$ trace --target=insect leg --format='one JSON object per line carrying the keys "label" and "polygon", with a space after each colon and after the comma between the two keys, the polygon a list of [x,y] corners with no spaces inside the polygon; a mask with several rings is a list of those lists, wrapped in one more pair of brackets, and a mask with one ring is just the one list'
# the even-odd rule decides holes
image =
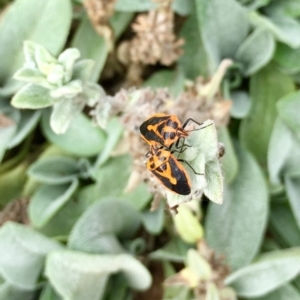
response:
{"label": "insect leg", "polygon": [[185,160],[181,159],[177,159],[178,161],[186,163],[193,171],[196,175],[200,175],[204,176],[206,174],[196,172],[192,166]]}
{"label": "insect leg", "polygon": [[[187,119],[184,123],[182,127],[184,129],[190,121],[192,121],[198,125],[200,126],[204,124],[203,122],[201,123],[198,122],[191,118]],[[212,125],[214,123],[211,123],[207,125],[206,126],[195,129],[189,130],[187,130],[187,132],[200,130]]]}

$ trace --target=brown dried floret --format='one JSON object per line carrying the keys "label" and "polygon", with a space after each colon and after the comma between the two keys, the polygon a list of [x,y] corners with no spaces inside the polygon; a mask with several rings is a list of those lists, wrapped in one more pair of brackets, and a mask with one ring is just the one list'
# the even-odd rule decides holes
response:
{"label": "brown dried floret", "polygon": [[14,121],[5,115],[0,113],[0,128],[9,127],[14,125],[15,123]]}
{"label": "brown dried floret", "polygon": [[174,24],[174,15],[170,7],[165,8],[167,9],[153,10],[145,14],[140,14],[136,19],[132,27],[133,30],[136,34],[135,38],[130,42],[129,53],[131,62],[137,63],[141,63],[146,65],[160,63],[167,66],[177,61],[178,57],[183,54],[181,47],[185,40],[176,37],[173,31]]}
{"label": "brown dried floret", "polygon": [[114,11],[114,7],[116,0],[84,0],[83,4],[86,9],[88,15],[97,33],[102,36],[111,44],[112,44],[113,36],[113,32],[110,26],[108,21]]}
{"label": "brown dried floret", "polygon": [[151,65],[159,63],[167,66],[172,64],[177,61],[178,57],[183,53],[181,47],[184,42],[181,38],[178,39],[174,33],[174,14],[171,7],[172,0],[155,0],[158,4],[157,9],[138,15],[132,25],[132,29],[135,33],[135,37],[131,41],[122,43],[118,52],[119,57],[122,62],[128,64],[134,64]]}
{"label": "brown dried floret", "polygon": [[10,221],[16,222],[24,224],[29,224],[29,220],[27,212],[27,208],[29,201],[27,198],[21,198],[21,199],[8,203],[0,213],[0,225],[3,225],[5,222]]}
{"label": "brown dried floret", "polygon": [[197,251],[199,256],[208,264],[211,274],[205,274],[205,276],[199,278],[199,274],[204,274],[201,269],[196,270],[195,268],[197,264],[191,268],[190,264],[183,269],[179,272],[166,279],[164,283],[166,285],[183,285],[193,289],[195,299],[199,300],[203,300],[207,299],[207,294],[209,287],[213,285],[217,290],[219,294],[219,298],[222,300],[232,300],[236,299],[236,296],[234,290],[230,288],[225,286],[224,282],[225,278],[229,275],[230,271],[229,267],[224,261],[224,256],[217,255],[213,249],[209,248],[203,239],[198,245]]}
{"label": "brown dried floret", "polygon": [[224,288],[224,279],[228,276],[230,272],[230,268],[229,267],[225,262],[225,257],[222,255],[217,255],[215,251],[208,246],[206,242],[203,239],[202,241],[198,243],[198,251],[208,262],[212,268],[213,272],[213,279],[212,279],[216,285],[219,289]]}

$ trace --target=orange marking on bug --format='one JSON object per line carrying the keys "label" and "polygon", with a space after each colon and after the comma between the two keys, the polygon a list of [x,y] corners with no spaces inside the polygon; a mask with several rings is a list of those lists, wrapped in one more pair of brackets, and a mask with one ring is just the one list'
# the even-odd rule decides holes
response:
{"label": "orange marking on bug", "polygon": [[184,138],[188,136],[190,130],[186,130],[184,129],[191,120],[198,125],[202,125],[202,123],[199,123],[194,120],[190,118],[182,125],[177,116],[173,115],[169,115],[161,113],[157,113],[148,118],[146,121],[141,124],[140,129],[142,139],[151,146],[156,147],[163,146],[169,148],[181,138]]}
{"label": "orange marking on bug", "polygon": [[189,176],[184,168],[177,160],[168,149],[158,148],[151,147],[151,148],[147,155],[147,159],[146,166],[166,188],[175,193],[183,195],[188,195],[191,191],[191,185]]}

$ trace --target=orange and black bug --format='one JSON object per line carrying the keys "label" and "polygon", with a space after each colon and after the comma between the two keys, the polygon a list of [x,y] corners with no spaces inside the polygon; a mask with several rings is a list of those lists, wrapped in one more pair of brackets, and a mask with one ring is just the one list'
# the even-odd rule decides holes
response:
{"label": "orange and black bug", "polygon": [[162,148],[151,147],[150,151],[146,154],[147,160],[146,165],[147,169],[151,171],[161,182],[164,186],[173,192],[182,195],[186,195],[190,194],[191,190],[191,186],[189,177],[183,166],[179,162],[173,155],[170,151]]}
{"label": "orange and black bug", "polygon": [[[157,113],[152,116],[142,123],[140,127],[141,136],[143,140],[151,146],[157,147],[161,145],[167,148],[170,148],[172,144],[176,142],[176,145],[178,145],[179,139],[188,137],[188,132],[193,130],[186,130],[184,129],[191,120],[198,125],[202,125],[204,123],[199,123],[191,118],[187,119],[182,126],[177,116],[173,115],[167,115],[163,113]],[[200,128],[195,130],[202,129]]]}

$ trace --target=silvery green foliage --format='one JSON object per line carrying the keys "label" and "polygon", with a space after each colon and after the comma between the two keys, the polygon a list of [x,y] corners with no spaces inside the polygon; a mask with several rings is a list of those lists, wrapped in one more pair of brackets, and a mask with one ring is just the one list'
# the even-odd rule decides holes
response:
{"label": "silvery green foliage", "polygon": [[189,163],[191,167],[195,170],[195,172],[183,162],[184,165],[190,177],[192,190],[190,195],[185,196],[166,191],[166,195],[168,204],[171,208],[183,202],[189,201],[193,199],[200,199],[203,193],[212,201],[221,204],[223,200],[223,178],[221,168],[219,161],[219,147],[215,125],[212,120],[207,120],[201,125],[200,129],[192,132],[186,139],[186,144],[191,145],[178,157]]}
{"label": "silvery green foliage", "polygon": [[51,127],[56,134],[62,134],[67,130],[71,122],[76,115],[84,109],[84,105],[93,106],[102,93],[101,87],[94,83],[89,81],[90,75],[92,71],[93,63],[91,60],[79,60],[80,54],[78,50],[74,48],[67,49],[56,58],[49,53],[43,46],[34,43],[30,41],[26,41],[24,45],[25,65],[15,73],[13,78],[28,83],[16,93],[12,100],[12,105],[18,108],[38,109],[53,106],[50,122]]}

